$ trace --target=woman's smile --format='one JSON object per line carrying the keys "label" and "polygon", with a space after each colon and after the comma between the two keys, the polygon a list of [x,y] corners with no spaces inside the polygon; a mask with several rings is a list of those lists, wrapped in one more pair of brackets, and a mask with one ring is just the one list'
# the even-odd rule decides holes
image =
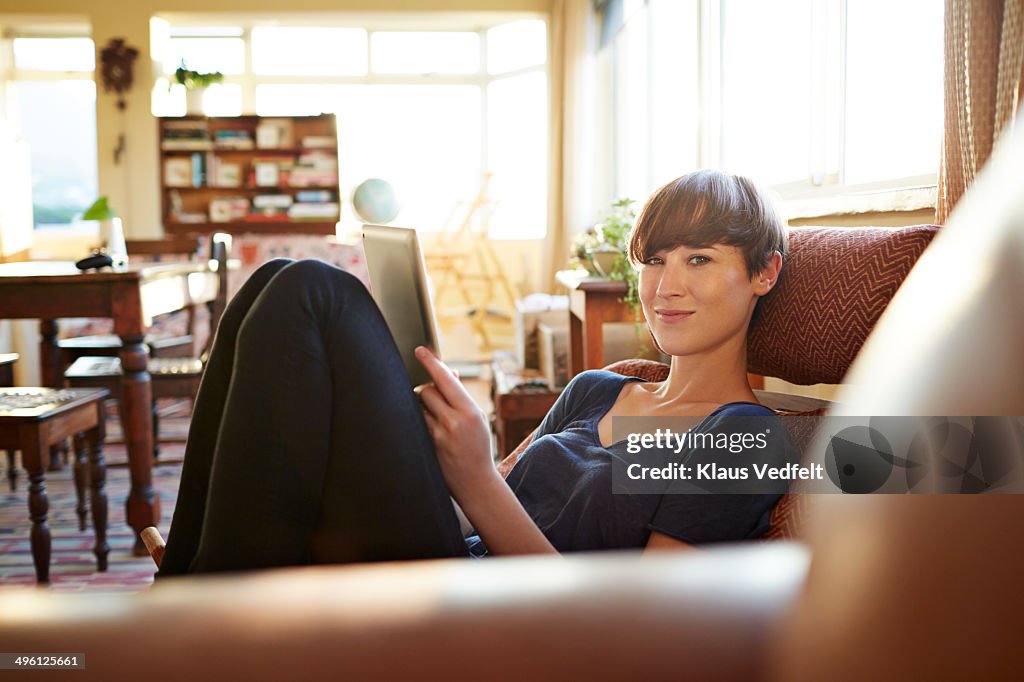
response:
{"label": "woman's smile", "polygon": [[682,310],[663,308],[655,308],[655,313],[659,321],[667,323],[671,323],[680,322],[688,319],[696,313],[692,310]]}

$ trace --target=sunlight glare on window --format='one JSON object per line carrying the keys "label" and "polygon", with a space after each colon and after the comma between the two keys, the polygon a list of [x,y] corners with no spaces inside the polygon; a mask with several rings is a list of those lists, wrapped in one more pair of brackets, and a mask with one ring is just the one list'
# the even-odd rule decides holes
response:
{"label": "sunlight glare on window", "polygon": [[256,113],[261,116],[285,116],[314,115],[322,113],[337,113],[342,94],[351,86],[331,84],[260,84],[255,87]]}
{"label": "sunlight glare on window", "polygon": [[498,74],[544,64],[547,59],[547,46],[546,23],[542,20],[520,20],[491,28],[487,32],[487,67],[490,74]]}
{"label": "sunlight glare on window", "polygon": [[466,32],[433,32],[395,31],[373,33],[370,38],[372,68],[375,73],[402,74],[466,74],[479,72],[480,56],[479,34]]}
{"label": "sunlight glare on window", "polygon": [[369,178],[382,178],[394,187],[401,209],[395,224],[412,226],[424,231],[442,230],[457,201],[471,201],[479,184],[481,149],[481,93],[478,87],[467,85],[375,85],[355,86],[340,100],[338,113],[343,197],[350,197],[355,186]]}
{"label": "sunlight glare on window", "polygon": [[32,175],[32,201],[36,227],[68,224],[95,200],[98,190],[96,122],[96,86],[92,80],[68,80],[64,81],[15,81],[13,90],[21,136],[29,143]]}
{"label": "sunlight glare on window", "polygon": [[762,183],[769,185],[807,180],[811,153],[808,133],[810,129],[811,67],[811,0],[780,0],[770,3],[759,3],[740,0],[723,0],[722,27],[721,167],[726,171],[745,174]]}
{"label": "sunlight glare on window", "polygon": [[55,71],[62,72],[90,72],[95,70],[95,53],[93,41],[89,38],[14,38],[13,42],[14,62],[16,69],[23,70]]}
{"label": "sunlight glare on window", "polygon": [[205,114],[211,116],[238,116],[242,114],[242,88],[240,84],[234,83],[218,83],[210,86],[205,93],[203,101],[203,109]]}
{"label": "sunlight glare on window", "polygon": [[363,75],[367,73],[367,33],[364,29],[328,27],[257,27],[252,30],[253,71],[258,75]]}
{"label": "sunlight glare on window", "polygon": [[539,71],[493,81],[488,87],[488,130],[489,170],[494,173],[490,186],[490,196],[498,202],[489,226],[489,236],[499,239],[540,239],[545,235],[547,224],[547,75]]}
{"label": "sunlight glare on window", "polygon": [[860,0],[847,5],[847,68],[845,181],[850,184],[882,181],[895,178],[934,174],[939,164],[943,109],[943,3],[939,0],[905,0],[895,3],[878,0]]}

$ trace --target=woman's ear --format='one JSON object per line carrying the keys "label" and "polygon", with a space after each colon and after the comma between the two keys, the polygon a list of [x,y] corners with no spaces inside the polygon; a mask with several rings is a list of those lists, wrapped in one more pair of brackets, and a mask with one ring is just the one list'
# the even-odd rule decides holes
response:
{"label": "woman's ear", "polygon": [[782,256],[778,251],[774,251],[767,264],[755,277],[755,293],[759,296],[764,296],[772,289],[777,281],[782,265]]}

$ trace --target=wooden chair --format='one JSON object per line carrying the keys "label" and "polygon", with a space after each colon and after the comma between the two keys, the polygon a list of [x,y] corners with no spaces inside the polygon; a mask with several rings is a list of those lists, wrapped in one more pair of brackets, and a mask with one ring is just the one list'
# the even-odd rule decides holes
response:
{"label": "wooden chair", "polygon": [[[197,236],[177,236],[152,240],[126,240],[128,256],[156,262],[168,259],[179,260],[199,260],[203,240]],[[62,367],[66,369],[78,358],[88,356],[117,356],[121,347],[121,340],[116,334],[100,334],[71,337],[59,340],[57,344],[61,354]],[[152,357],[191,356],[195,351],[195,337],[196,311],[191,307],[186,308],[188,334],[166,337],[150,334],[144,339]]]}
{"label": "wooden chair", "polygon": [[[68,438],[73,438],[75,455],[74,476],[80,529],[85,530],[87,510],[91,506],[95,538],[94,550],[98,571],[106,571],[109,547],[106,541],[107,507],[103,445],[105,434],[103,401],[109,393],[105,390],[75,390],[44,388],[0,388],[0,448],[22,451],[22,463],[29,476],[29,509],[32,522],[31,535],[32,554],[38,583],[48,583],[51,548],[51,537],[47,522],[49,506],[44,477],[44,466],[51,446]],[[90,488],[90,505],[85,504],[85,490],[87,483]]]}
{"label": "wooden chair", "polygon": [[[147,368],[152,380],[152,413],[154,452],[154,460],[159,455],[159,419],[156,402],[161,398],[180,398],[195,399],[205,364],[205,357],[212,342],[217,325],[226,306],[228,262],[227,244],[215,235],[212,241],[211,260],[217,263],[218,289],[216,298],[209,303],[210,317],[210,328],[204,351],[200,357],[150,357]],[[65,372],[65,382],[72,388],[104,388],[120,402],[120,391],[122,371],[120,357],[99,355],[79,357]]]}

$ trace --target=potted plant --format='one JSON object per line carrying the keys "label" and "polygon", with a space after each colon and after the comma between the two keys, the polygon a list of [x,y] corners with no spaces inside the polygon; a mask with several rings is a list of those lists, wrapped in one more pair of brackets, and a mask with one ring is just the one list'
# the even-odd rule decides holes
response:
{"label": "potted plant", "polygon": [[637,214],[633,206],[634,200],[626,198],[615,200],[599,217],[599,221],[594,227],[578,236],[574,242],[574,253],[576,261],[594,275],[609,279],[622,281],[627,284],[627,292],[623,300],[638,319],[640,318],[640,308],[636,285],[637,279],[636,272],[626,256],[626,246]]}
{"label": "potted plant", "polygon": [[217,71],[205,73],[189,69],[183,60],[175,73],[175,80],[186,88],[186,109],[189,114],[203,114],[202,102],[206,90],[209,86],[223,81],[223,74]]}
{"label": "potted plant", "polygon": [[112,257],[115,266],[127,264],[127,258],[124,233],[121,221],[116,212],[109,204],[108,196],[100,196],[82,215],[82,220],[94,220],[99,222],[99,234],[101,243],[98,251],[106,253]]}

